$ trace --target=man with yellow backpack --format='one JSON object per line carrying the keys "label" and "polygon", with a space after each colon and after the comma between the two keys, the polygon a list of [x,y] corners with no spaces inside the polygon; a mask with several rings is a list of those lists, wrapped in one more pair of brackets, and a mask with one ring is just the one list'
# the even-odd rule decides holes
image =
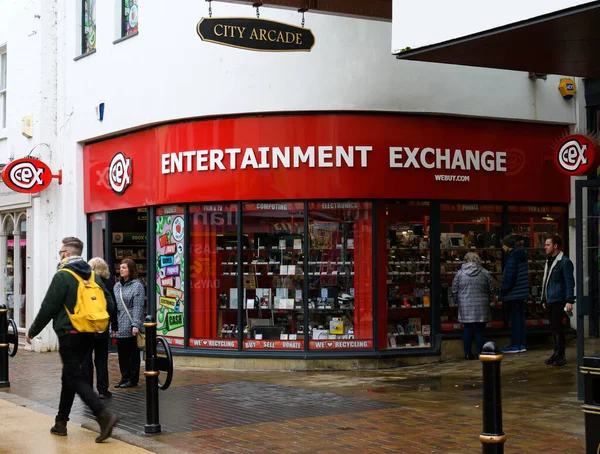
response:
{"label": "man with yellow backpack", "polygon": [[55,425],[49,430],[53,435],[67,436],[67,423],[75,396],[77,393],[93,413],[100,426],[100,434],[95,441],[99,443],[110,437],[118,419],[116,415],[106,410],[103,404],[84,377],[81,366],[86,353],[92,348],[95,334],[108,330],[109,314],[115,310],[112,298],[102,282],[101,277],[95,275],[86,261],[82,258],[83,242],[75,237],[67,237],[62,240],[62,246],[59,252],[60,262],[37,315],[26,336],[28,343],[44,329],[49,322],[53,319],[53,328],[59,338],[59,351],[63,365],[61,381],[62,383],[58,413],[55,420]]}

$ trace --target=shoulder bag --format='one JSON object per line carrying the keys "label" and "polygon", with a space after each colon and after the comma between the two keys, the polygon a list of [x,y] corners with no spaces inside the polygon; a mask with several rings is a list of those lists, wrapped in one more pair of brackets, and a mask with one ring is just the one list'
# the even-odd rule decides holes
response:
{"label": "shoulder bag", "polygon": [[[145,333],[141,333],[141,329],[138,328],[138,332],[136,336],[136,340],[138,348],[144,351],[146,342]],[[132,324],[133,326],[134,322],[133,319],[124,301],[122,293],[122,287],[119,288],[120,299],[124,309]]]}

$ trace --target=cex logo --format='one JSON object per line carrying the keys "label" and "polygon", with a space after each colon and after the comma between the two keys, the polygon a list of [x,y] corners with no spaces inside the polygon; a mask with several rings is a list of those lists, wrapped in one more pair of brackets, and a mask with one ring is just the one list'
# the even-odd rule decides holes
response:
{"label": "cex logo", "polygon": [[120,151],[111,160],[109,168],[108,179],[111,189],[116,193],[120,195],[131,185],[132,179],[132,160]]}
{"label": "cex logo", "polygon": [[594,149],[594,144],[587,137],[580,135],[573,135],[567,137],[559,144],[557,154],[557,162],[560,169],[566,173],[573,175],[579,175],[586,174],[593,165],[595,156]]}
{"label": "cex logo", "polygon": [[27,158],[23,158],[11,162],[2,170],[2,178],[7,186],[17,192],[32,193],[39,192],[48,187],[54,177],[49,167],[43,162],[35,159]]}

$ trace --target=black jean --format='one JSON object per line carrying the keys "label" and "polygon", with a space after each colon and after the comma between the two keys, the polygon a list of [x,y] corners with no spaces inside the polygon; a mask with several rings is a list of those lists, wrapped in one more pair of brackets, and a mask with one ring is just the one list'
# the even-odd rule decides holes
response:
{"label": "black jean", "polygon": [[475,338],[476,350],[477,355],[481,354],[485,339],[485,332],[486,322],[480,323],[464,323],[463,334],[463,341],[465,356],[472,354],[471,346],[474,335]]}
{"label": "black jean", "polygon": [[134,385],[139,382],[140,366],[140,351],[137,345],[136,336],[124,338],[117,338],[118,356],[122,382],[123,381],[129,381]]}
{"label": "black jean", "polygon": [[104,406],[84,377],[82,370],[82,364],[85,356],[92,349],[94,338],[94,334],[81,333],[77,334],[67,334],[59,338],[59,352],[63,363],[63,367],[61,379],[62,384],[61,389],[59,408],[57,418],[59,420],[68,421],[75,396],[77,394],[91,410],[96,417],[104,412]]}
{"label": "black jean", "polygon": [[[93,378],[94,364],[96,371],[96,388],[99,393],[107,393],[109,386],[108,363],[108,350],[110,338],[108,330],[101,334],[94,335],[93,348],[87,352],[82,365],[84,375],[89,385],[93,388]],[[94,357],[92,362],[92,352]]]}
{"label": "black jean", "polygon": [[555,346],[554,351],[556,356],[565,356],[565,329],[563,323],[563,319],[565,315],[564,309],[566,304],[565,302],[558,302],[554,303],[546,303],[548,317],[554,340]]}

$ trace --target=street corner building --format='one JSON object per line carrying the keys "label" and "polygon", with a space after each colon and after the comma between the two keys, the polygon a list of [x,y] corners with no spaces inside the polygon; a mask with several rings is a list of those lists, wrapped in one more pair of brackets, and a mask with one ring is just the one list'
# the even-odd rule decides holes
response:
{"label": "street corner building", "polygon": [[[560,166],[558,155],[571,167],[580,157],[557,153],[560,142],[578,126],[578,111],[584,104],[583,94],[565,102],[559,91],[560,75],[534,84],[526,73],[395,60],[390,50],[392,18],[349,16],[328,11],[259,7],[259,19],[251,4],[183,1],[175,8],[167,2],[37,2],[40,11],[58,16],[57,24],[41,27],[39,49],[11,48],[19,35],[15,28],[0,28],[0,56],[7,75],[6,91],[0,90],[0,113],[6,105],[6,139],[0,141],[1,162],[34,154],[62,179],[31,195],[0,190],[2,227],[0,257],[5,265],[0,284],[8,290],[10,262],[14,277],[12,296],[22,302],[21,327],[25,328],[39,308],[61,236],[75,235],[86,239],[86,255],[104,257],[115,278],[121,259],[133,258],[146,291],[146,313],[154,317],[180,363],[223,365],[250,359],[248,367],[308,368],[332,361],[339,367],[355,367],[357,361],[388,366],[410,358],[440,355],[442,343],[458,339],[462,328],[450,288],[467,252],[477,252],[499,287],[503,273],[502,237],[513,232],[528,254],[530,294],[527,303],[527,328],[535,332],[550,332],[541,301],[545,235],[559,233],[571,244],[572,174]],[[21,105],[11,101],[32,88],[20,81],[22,51],[46,62],[45,41],[55,44],[60,64],[51,78],[46,69],[35,77],[43,89],[55,90],[56,123],[42,116],[47,99]],[[493,305],[487,334],[500,336],[509,330],[502,302]],[[34,111],[33,137],[23,136],[21,118]],[[53,77],[62,83],[46,84]]]}

